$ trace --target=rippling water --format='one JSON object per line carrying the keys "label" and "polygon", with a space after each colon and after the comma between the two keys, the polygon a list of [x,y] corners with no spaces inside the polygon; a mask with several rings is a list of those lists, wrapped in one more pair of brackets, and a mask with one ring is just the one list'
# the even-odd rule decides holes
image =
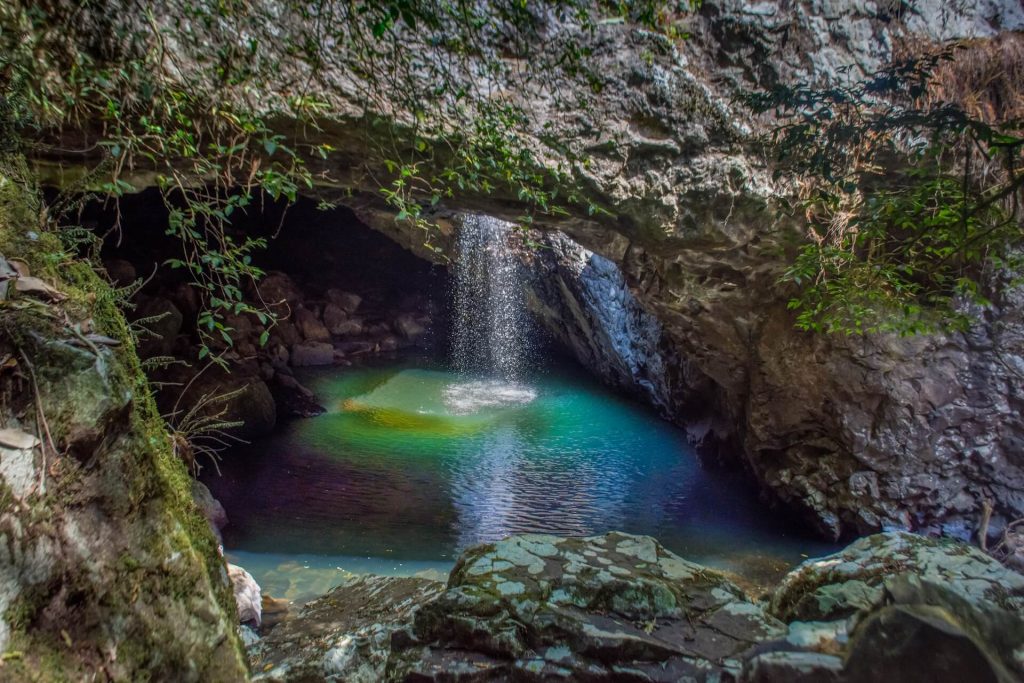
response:
{"label": "rippling water", "polygon": [[304,378],[328,407],[326,415],[287,424],[277,435],[231,453],[222,465],[223,477],[209,476],[206,482],[226,507],[231,524],[224,530],[227,550],[242,553],[248,570],[268,581],[282,567],[409,573],[444,569],[464,547],[522,531],[584,536],[615,529],[652,535],[680,555],[758,578],[778,572],[804,555],[828,551],[828,547],[787,531],[787,525],[759,505],[754,494],[737,478],[703,468],[682,433],[639,405],[610,392],[580,373],[544,374],[522,383],[472,380],[424,363],[318,372]]}

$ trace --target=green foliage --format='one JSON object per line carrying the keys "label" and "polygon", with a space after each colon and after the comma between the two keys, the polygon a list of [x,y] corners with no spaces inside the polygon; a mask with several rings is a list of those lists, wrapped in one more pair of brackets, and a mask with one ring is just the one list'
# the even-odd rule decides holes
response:
{"label": "green foliage", "polygon": [[988,305],[988,297],[1013,281],[1003,273],[1021,271],[1020,207],[1024,177],[1020,170],[1024,145],[1020,121],[994,125],[968,115],[957,103],[927,101],[928,85],[937,67],[957,57],[955,47],[938,53],[898,63],[851,85],[819,89],[804,84],[746,96],[745,101],[758,113],[773,111],[781,122],[768,142],[777,154],[776,178],[786,178],[798,189],[811,236],[783,277],[800,288],[788,306],[797,312],[797,326],[808,331],[852,334],[887,332],[906,334],[966,328],[965,304]]}
{"label": "green foliage", "polygon": [[[247,302],[241,293],[261,275],[251,256],[266,244],[231,231],[232,216],[250,209],[263,195],[291,200],[314,184],[313,164],[329,169],[335,149],[321,138],[308,142],[338,105],[329,80],[343,76],[365,106],[367,158],[354,175],[368,179],[399,217],[423,228],[425,245],[434,249],[430,208],[463,193],[494,194],[524,206],[524,223],[536,213],[559,213],[574,203],[597,215],[605,211],[582,196],[559,196],[556,189],[578,164],[586,164],[540,128],[531,108],[502,92],[509,87],[568,112],[590,106],[586,96],[567,98],[563,92],[599,93],[606,81],[591,64],[590,40],[604,25],[628,20],[669,37],[681,37],[680,17],[697,3],[670,5],[659,1],[509,0],[406,0],[249,3],[236,0],[189,0],[141,7],[110,0],[41,4],[19,0],[0,6],[0,132],[3,144],[23,147],[31,156],[74,155],[93,167],[90,186],[115,199],[135,190],[136,177],[160,187],[171,217],[166,232],[180,240],[182,254],[168,265],[187,270],[204,299],[200,322],[204,355],[219,360],[216,350],[232,343],[228,315],[249,314],[272,326],[271,310]],[[266,85],[285,67],[295,71],[293,91],[268,93]],[[83,139],[74,151],[64,147],[64,134]],[[277,126],[282,119],[293,122],[285,132]],[[564,88],[573,78],[586,87]]]}

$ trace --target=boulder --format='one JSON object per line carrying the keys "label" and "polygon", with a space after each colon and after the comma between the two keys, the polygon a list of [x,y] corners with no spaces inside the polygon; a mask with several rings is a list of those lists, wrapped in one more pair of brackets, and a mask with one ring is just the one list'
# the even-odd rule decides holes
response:
{"label": "boulder", "polygon": [[192,498],[202,515],[208,522],[215,536],[220,540],[220,532],[228,523],[227,515],[222,505],[204,484],[196,480],[192,480],[191,485]]}
{"label": "boulder", "polygon": [[336,323],[330,329],[331,334],[337,337],[345,337],[358,336],[364,333],[364,326],[362,321],[357,318],[350,318]]}
{"label": "boulder", "polygon": [[248,649],[254,681],[311,681],[334,680],[352,683],[374,683],[385,679],[385,668],[391,652],[392,632],[409,624],[413,611],[445,590],[443,583],[418,578],[359,576],[347,580],[324,596],[306,605],[297,616],[280,624]]}
{"label": "boulder", "polygon": [[277,311],[294,309],[303,299],[303,292],[286,273],[273,271],[266,274],[259,282],[256,289],[261,303],[271,307]]}
{"label": "boulder", "polygon": [[246,439],[258,438],[270,433],[276,425],[276,405],[272,394],[266,382],[256,377],[241,379],[237,384],[242,385],[235,389],[238,393],[233,395],[226,401],[223,419],[227,421],[237,421],[243,423],[232,431],[241,438]]}
{"label": "boulder", "polygon": [[1024,576],[1008,569],[978,549],[956,541],[924,537],[905,532],[889,532],[862,538],[836,554],[806,561],[787,575],[771,597],[771,614],[782,621],[839,619],[882,604],[885,598],[885,580],[897,574],[910,573],[930,583],[944,585],[973,604],[998,603],[1019,610],[1024,604]]}
{"label": "boulder", "polygon": [[295,310],[293,314],[293,320],[299,332],[306,341],[321,342],[328,342],[330,339],[330,333],[328,330],[315,314],[300,304]]}
{"label": "boulder", "polygon": [[852,683],[871,683],[877,681],[892,681],[930,683],[937,681],[971,681],[977,683],[1009,683],[1020,680],[1020,670],[1014,674],[983,641],[942,608],[926,605],[890,605],[870,614],[858,628],[847,658],[843,680]]}
{"label": "boulder", "polygon": [[292,347],[290,359],[293,366],[298,367],[324,365],[329,365],[333,363],[334,359],[334,347],[328,343],[314,341],[297,344]]}
{"label": "boulder", "polygon": [[[1019,653],[1024,651],[1024,622],[1013,603],[1019,575],[994,579],[1007,590],[1002,596],[961,584],[978,575],[984,583],[992,579],[965,545],[917,545],[899,535],[888,535],[872,544],[854,543],[847,556],[866,553],[893,569],[875,586],[879,596],[862,607],[835,611],[832,621],[778,621],[720,572],[687,561],[665,550],[652,538],[615,532],[584,539],[525,534],[471,548],[460,556],[445,585],[420,579],[364,576],[351,579],[286,620],[248,649],[256,680],[434,681],[549,680],[621,681],[737,680],[743,683],[866,683],[876,681],[970,680],[1004,682],[1024,679]],[[841,566],[841,553],[814,562]],[[805,566],[793,572],[809,580]]]}
{"label": "boulder", "polygon": [[285,347],[290,347],[301,342],[303,338],[293,321],[287,318],[283,319],[279,318],[270,329],[270,338],[277,343]]}
{"label": "boulder", "polygon": [[137,278],[137,272],[135,267],[130,261],[123,259],[116,258],[104,261],[104,267],[111,282],[116,286],[120,288],[126,287],[132,284]]}
{"label": "boulder", "polygon": [[329,302],[334,305],[347,314],[351,314],[357,310],[363,300],[359,295],[333,288],[327,290],[326,297]]}
{"label": "boulder", "polygon": [[393,335],[388,334],[378,340],[375,347],[378,352],[387,352],[394,351],[401,347],[403,344]]}
{"label": "boulder", "polygon": [[427,328],[418,321],[416,317],[410,314],[401,314],[396,318],[392,324],[394,331],[409,341],[414,341],[418,339],[427,332]]}
{"label": "boulder", "polygon": [[[236,615],[221,557],[208,527],[190,500],[190,481],[155,416],[159,414],[141,374],[113,288],[73,251],[62,250],[57,229],[40,213],[34,191],[20,174],[15,181],[0,170],[0,187],[5,188],[0,206],[0,252],[20,257],[68,297],[65,301],[4,310],[5,333],[0,336],[0,357],[18,359],[18,368],[0,373],[0,536],[0,681],[244,681],[246,672],[235,630]],[[36,237],[24,240],[25,224],[41,231]],[[76,332],[94,335],[86,345]]]}
{"label": "boulder", "polygon": [[416,611],[410,633],[396,635],[388,676],[400,680],[450,680],[454,672],[475,672],[468,680],[604,680],[669,681],[738,675],[741,657],[756,644],[785,634],[785,626],[768,615],[722,573],[684,560],[662,548],[653,538],[615,532],[588,538],[563,538],[539,535],[520,535],[465,551],[450,575],[448,590]]}
{"label": "boulder", "polygon": [[338,334],[333,329],[347,320],[348,314],[342,309],[333,303],[329,303],[325,305],[323,313],[323,320],[324,324],[332,334]]}
{"label": "boulder", "polygon": [[202,306],[201,299],[195,287],[187,282],[181,282],[176,285],[166,292],[166,295],[182,313],[185,318],[194,322]]}
{"label": "boulder", "polygon": [[262,606],[261,589],[252,576],[242,567],[229,563],[227,564],[228,576],[231,582],[238,612],[238,622],[244,624],[253,624],[258,627],[261,623],[262,615]]}
{"label": "boulder", "polygon": [[219,423],[240,423],[225,430],[241,439],[255,439],[270,433],[276,425],[277,410],[273,396],[266,382],[258,376],[259,368],[257,364],[253,367],[235,366],[229,372],[213,366],[194,378],[194,368],[180,368],[181,374],[173,374],[168,377],[184,388],[185,394],[180,398],[176,387],[168,387],[160,398],[163,411],[168,412],[186,407],[188,411],[201,402],[196,414],[212,417]]}
{"label": "boulder", "polygon": [[314,393],[300,383],[292,376],[282,373],[276,373],[272,387],[280,417],[312,417],[324,413],[326,409],[317,402]]}
{"label": "boulder", "polygon": [[158,356],[169,356],[173,354],[175,340],[182,328],[183,314],[170,300],[162,297],[141,297],[133,313],[136,324],[142,327],[145,331],[139,335],[140,339],[137,348],[140,357],[147,358]]}

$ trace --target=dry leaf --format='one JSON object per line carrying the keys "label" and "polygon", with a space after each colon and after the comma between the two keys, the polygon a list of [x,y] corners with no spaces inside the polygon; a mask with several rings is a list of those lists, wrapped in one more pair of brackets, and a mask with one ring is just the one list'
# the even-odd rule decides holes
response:
{"label": "dry leaf", "polygon": [[33,277],[18,277],[15,283],[16,290],[20,293],[45,297],[51,301],[60,301],[66,298],[66,295],[52,287],[39,278]]}
{"label": "dry leaf", "polygon": [[41,443],[38,438],[30,434],[19,429],[8,428],[0,429],[0,446],[22,450],[33,448]]}
{"label": "dry leaf", "polygon": [[23,260],[13,258],[8,260],[9,265],[15,270],[19,277],[30,277],[31,275],[29,264]]}

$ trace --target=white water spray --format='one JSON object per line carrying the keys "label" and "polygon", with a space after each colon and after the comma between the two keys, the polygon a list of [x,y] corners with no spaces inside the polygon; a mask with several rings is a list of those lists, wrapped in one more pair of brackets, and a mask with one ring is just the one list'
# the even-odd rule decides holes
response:
{"label": "white water spray", "polygon": [[513,225],[492,217],[472,215],[464,218],[457,237],[457,259],[455,267],[455,322],[452,354],[456,370],[511,381],[522,379],[531,357],[532,323],[525,301],[525,291],[519,269],[521,264],[510,245]]}
{"label": "white water spray", "polygon": [[455,266],[454,321],[452,356],[455,369],[462,374],[475,376],[474,380],[451,384],[444,392],[445,403],[454,414],[470,414],[486,408],[528,403],[536,397],[536,392],[520,383],[531,359],[533,331],[531,318],[526,305],[518,258],[511,247],[512,224],[490,217],[473,215],[463,218],[457,237],[457,258]]}

